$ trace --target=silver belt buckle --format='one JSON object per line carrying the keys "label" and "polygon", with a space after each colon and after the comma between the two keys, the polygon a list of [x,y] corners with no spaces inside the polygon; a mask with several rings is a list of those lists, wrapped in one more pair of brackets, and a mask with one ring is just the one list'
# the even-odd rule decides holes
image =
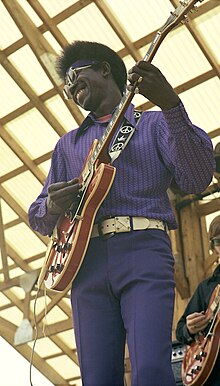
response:
{"label": "silver belt buckle", "polygon": [[118,233],[130,232],[131,230],[130,217],[128,216],[118,216],[120,217],[115,217],[115,232]]}

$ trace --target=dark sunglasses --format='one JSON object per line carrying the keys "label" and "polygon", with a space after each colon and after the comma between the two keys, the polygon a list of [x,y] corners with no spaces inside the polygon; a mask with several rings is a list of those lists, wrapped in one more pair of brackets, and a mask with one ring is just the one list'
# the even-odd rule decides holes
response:
{"label": "dark sunglasses", "polygon": [[220,238],[213,238],[211,241],[211,242],[213,246],[213,247],[218,246],[220,246]]}
{"label": "dark sunglasses", "polygon": [[72,95],[71,90],[72,87],[76,81],[79,74],[82,70],[90,68],[99,62],[93,62],[93,63],[86,65],[74,68],[72,67],[70,67],[66,75],[65,80],[65,85],[63,90],[63,94],[65,99],[72,99]]}

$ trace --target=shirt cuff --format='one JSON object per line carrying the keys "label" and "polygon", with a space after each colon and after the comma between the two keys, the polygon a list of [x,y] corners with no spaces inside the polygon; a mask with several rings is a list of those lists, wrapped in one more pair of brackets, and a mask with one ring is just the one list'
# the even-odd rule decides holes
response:
{"label": "shirt cuff", "polygon": [[187,343],[188,344],[190,345],[194,340],[194,335],[191,335],[188,330],[186,324],[185,324],[183,328],[183,334],[185,339]]}

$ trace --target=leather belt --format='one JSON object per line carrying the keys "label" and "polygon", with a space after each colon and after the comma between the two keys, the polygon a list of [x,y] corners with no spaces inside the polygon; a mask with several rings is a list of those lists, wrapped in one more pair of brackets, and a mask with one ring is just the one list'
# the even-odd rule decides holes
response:
{"label": "leather belt", "polygon": [[115,233],[121,233],[139,230],[153,229],[157,229],[167,231],[167,225],[163,221],[155,219],[149,219],[145,217],[138,217],[120,216],[110,218],[99,222],[99,223],[94,224],[91,235],[91,238],[97,237],[108,238],[114,236]]}

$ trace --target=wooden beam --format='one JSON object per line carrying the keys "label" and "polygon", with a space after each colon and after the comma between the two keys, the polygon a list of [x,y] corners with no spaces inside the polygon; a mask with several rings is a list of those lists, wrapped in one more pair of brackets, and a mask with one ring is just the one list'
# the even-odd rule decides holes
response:
{"label": "wooden beam", "polygon": [[[10,62],[4,54],[4,53],[0,51],[0,62],[5,69],[8,73],[10,75],[20,88],[31,101],[34,105],[53,128],[55,131],[60,137],[66,133],[66,131],[62,126],[61,124],[50,111],[46,106],[45,104],[41,102],[41,101],[31,87],[15,68]],[[16,4],[18,3],[13,3]]]}
{"label": "wooden beam", "polygon": [[[55,64],[50,62],[50,57],[56,58],[57,54],[50,44],[28,16],[18,2],[15,2],[12,4],[11,0],[2,0],[3,3],[8,11],[15,22],[17,26],[33,51],[44,70],[57,92],[61,97],[69,110],[75,118],[78,123],[80,124],[84,118],[82,113],[76,104],[70,103],[63,98],[63,88],[61,85],[61,81],[57,74],[55,70]],[[60,122],[57,121],[53,115],[53,118],[47,117],[53,120],[53,124],[50,123],[51,125],[57,133],[64,133],[58,135],[62,136],[66,132],[61,126]],[[35,102],[35,106],[38,106],[37,100]],[[46,106],[43,107],[47,110]]]}
{"label": "wooden beam", "polygon": [[42,184],[43,184],[46,178],[45,174],[36,166],[34,162],[27,154],[22,147],[9,133],[5,128],[0,125],[1,135],[2,138],[5,142],[17,156],[24,164]]}
{"label": "wooden beam", "polygon": [[[22,220],[28,227],[29,225],[27,211],[26,213],[23,209],[5,189],[1,186],[0,187],[0,195],[6,202],[14,211]],[[39,232],[34,232],[39,239],[46,245],[48,244],[49,238],[38,233]]]}
{"label": "wooden beam", "polygon": [[2,213],[2,200],[0,196],[0,243],[1,255],[3,270],[4,280],[5,282],[9,281],[9,272],[7,256],[8,256],[5,239],[4,232],[3,220]]}
{"label": "wooden beam", "polygon": [[[42,358],[35,352],[33,358],[33,365],[48,379],[54,384],[61,385],[59,384],[67,385],[69,385],[68,384],[64,378],[56,371]],[[14,346],[14,335],[17,328],[14,324],[0,317],[0,335],[12,346]],[[14,347],[20,354],[30,362],[30,361],[32,350],[28,345],[28,344],[18,346]],[[34,385],[34,381],[33,379],[33,383]]]}
{"label": "wooden beam", "polygon": [[216,212],[220,210],[220,198],[215,198],[210,201],[211,202],[205,203],[203,204],[198,207],[198,212],[200,216],[207,216],[209,214]]}
{"label": "wooden beam", "polygon": [[200,217],[198,213],[198,203],[193,203],[186,207],[182,208],[180,214],[181,234],[183,246],[183,252],[185,267],[186,276],[189,283],[190,296],[194,293],[195,289],[200,281],[204,278],[204,261],[203,250],[201,240],[201,222]]}
{"label": "wooden beam", "polygon": [[136,50],[135,46],[128,37],[126,32],[122,27],[119,20],[117,19],[116,14],[112,12],[110,7],[102,0],[94,0],[94,2],[100,11],[114,31],[119,38],[123,43],[126,48],[127,52],[132,56],[135,61],[136,62],[142,59],[140,53]]}
{"label": "wooden beam", "polygon": [[[70,287],[69,285],[63,292],[56,293],[56,295],[55,295],[47,306],[47,313],[54,307],[58,304],[65,294],[69,291]],[[37,325],[45,316],[45,310],[43,310],[36,315],[36,319]],[[50,291],[48,291],[48,295],[50,295]]]}

